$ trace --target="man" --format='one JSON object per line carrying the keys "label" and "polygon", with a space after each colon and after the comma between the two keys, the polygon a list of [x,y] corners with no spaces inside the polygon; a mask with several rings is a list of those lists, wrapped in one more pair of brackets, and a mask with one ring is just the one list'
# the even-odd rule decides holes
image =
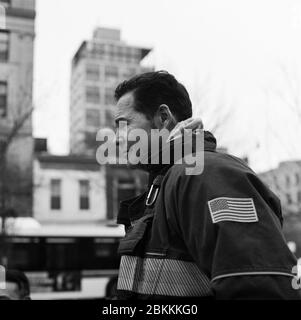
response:
{"label": "man", "polygon": [[[292,268],[298,262],[289,250],[281,231],[282,221],[281,209],[279,200],[244,162],[233,156],[216,152],[216,140],[210,132],[204,132],[204,168],[202,174],[186,175],[185,164],[172,164],[176,160],[171,158],[171,164],[157,163],[140,164],[140,168],[149,171],[149,191],[135,198],[121,202],[117,223],[125,225],[126,235],[120,242],[119,251],[121,258],[117,290],[121,299],[145,299],[188,298],[197,297],[207,299],[299,299],[299,293],[292,288]],[[117,102],[116,122],[117,128],[117,145],[127,142],[126,152],[128,155],[134,142],[125,140],[132,129],[143,129],[149,138],[153,129],[166,129],[170,131],[175,128],[185,121],[190,129],[196,124],[189,120],[192,115],[191,101],[185,88],[169,73],[161,71],[142,74],[122,83],[116,88],[115,95]],[[127,132],[118,125],[121,121],[127,123]]]}

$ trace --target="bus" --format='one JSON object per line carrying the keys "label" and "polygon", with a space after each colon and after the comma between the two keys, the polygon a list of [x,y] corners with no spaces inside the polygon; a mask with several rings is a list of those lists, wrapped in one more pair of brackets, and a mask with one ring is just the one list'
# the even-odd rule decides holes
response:
{"label": "bus", "polygon": [[29,279],[32,299],[99,299],[115,295],[120,258],[117,253],[120,238],[124,236],[124,227],[114,224],[105,224],[94,226],[62,226],[58,225],[40,226],[39,228],[15,230],[4,237],[2,243],[5,247],[6,268],[23,271]]}

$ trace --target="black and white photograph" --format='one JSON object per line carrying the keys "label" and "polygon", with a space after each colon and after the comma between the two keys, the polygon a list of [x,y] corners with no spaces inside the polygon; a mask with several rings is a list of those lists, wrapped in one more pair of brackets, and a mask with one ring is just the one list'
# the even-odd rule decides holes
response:
{"label": "black and white photograph", "polygon": [[[32,300],[26,304],[34,306],[50,301],[94,302],[96,319],[118,318],[194,316],[199,319],[203,306],[218,300],[301,300],[301,1],[294,0],[0,0],[0,300]],[[46,317],[46,308],[38,319]]]}

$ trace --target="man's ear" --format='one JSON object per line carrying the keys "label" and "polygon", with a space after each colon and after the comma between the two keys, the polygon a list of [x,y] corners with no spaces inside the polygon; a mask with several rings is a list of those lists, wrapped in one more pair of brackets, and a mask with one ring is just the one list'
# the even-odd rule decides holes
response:
{"label": "man's ear", "polygon": [[154,123],[156,127],[156,128],[160,129],[160,130],[164,128],[170,131],[171,130],[174,128],[178,121],[176,119],[169,109],[168,105],[164,104],[163,104],[161,105],[160,105],[154,117]]}

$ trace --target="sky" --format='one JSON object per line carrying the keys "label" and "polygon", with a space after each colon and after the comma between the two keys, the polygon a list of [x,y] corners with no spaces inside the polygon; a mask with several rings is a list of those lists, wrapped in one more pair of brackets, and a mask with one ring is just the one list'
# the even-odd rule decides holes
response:
{"label": "sky", "polygon": [[229,152],[237,156],[248,156],[252,168],[257,171],[263,171],[277,166],[280,161],[301,159],[301,104],[298,100],[301,94],[301,1],[295,0],[148,0],[37,0],[34,84],[34,137],[47,137],[50,152],[54,154],[67,154],[69,150],[69,96],[71,60],[82,41],[90,39],[96,26],[121,28],[121,38],[129,44],[153,48],[152,53],[144,60],[144,65],[153,65],[157,71],[163,69],[175,75],[178,80],[186,86],[193,103],[194,115],[202,118],[206,129],[211,130],[217,127],[215,131],[219,146],[228,148]]}

